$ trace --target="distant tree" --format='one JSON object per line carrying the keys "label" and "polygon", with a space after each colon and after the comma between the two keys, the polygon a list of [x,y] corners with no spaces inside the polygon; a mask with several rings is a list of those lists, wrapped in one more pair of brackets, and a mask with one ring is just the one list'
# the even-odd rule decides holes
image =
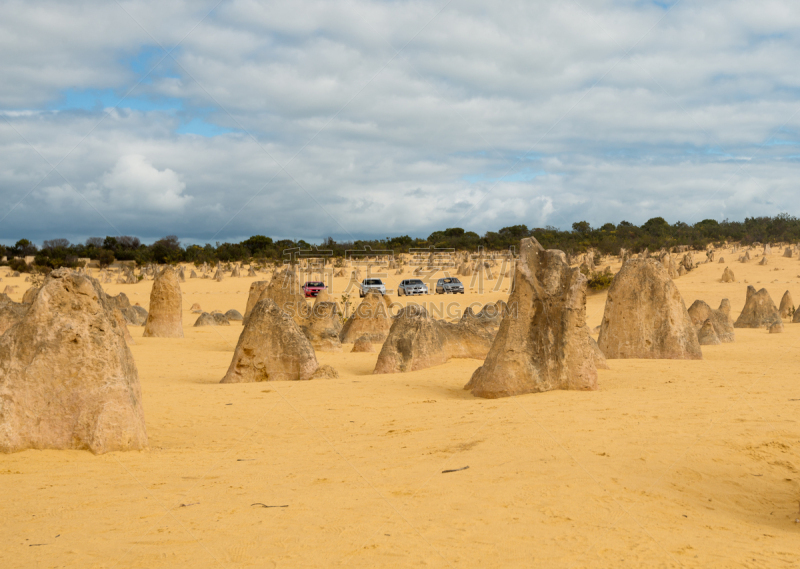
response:
{"label": "distant tree", "polygon": [[141,245],[140,239],[138,237],[126,236],[120,236],[118,239],[119,246],[126,250],[133,250],[138,249]]}
{"label": "distant tree", "polygon": [[98,255],[97,259],[101,268],[106,268],[114,262],[115,258],[113,252],[104,248]]}
{"label": "distant tree", "polygon": [[173,263],[182,260],[180,244],[177,236],[173,235],[169,235],[155,242],[150,248],[153,259],[156,263]]}
{"label": "distant tree", "polygon": [[253,254],[271,248],[273,244],[273,240],[269,237],[261,235],[255,235],[244,241],[241,244],[249,250]]}
{"label": "distant tree", "polygon": [[100,237],[91,237],[86,240],[85,245],[88,248],[94,248],[99,249],[103,247],[104,240]]}
{"label": "distant tree", "polygon": [[656,217],[650,219],[641,226],[642,229],[648,233],[655,236],[659,236],[667,234],[670,230],[670,226],[663,217]]}
{"label": "distant tree", "polygon": [[26,256],[35,255],[38,249],[32,242],[27,239],[20,239],[12,248],[12,253],[18,256]]}
{"label": "distant tree", "polygon": [[45,240],[43,243],[43,249],[47,250],[51,250],[61,248],[65,249],[69,248],[70,244],[69,240],[61,238],[62,239]]}
{"label": "distant tree", "polygon": [[572,229],[577,233],[583,234],[587,234],[591,232],[591,227],[588,221],[581,221],[580,222],[576,222],[572,224]]}

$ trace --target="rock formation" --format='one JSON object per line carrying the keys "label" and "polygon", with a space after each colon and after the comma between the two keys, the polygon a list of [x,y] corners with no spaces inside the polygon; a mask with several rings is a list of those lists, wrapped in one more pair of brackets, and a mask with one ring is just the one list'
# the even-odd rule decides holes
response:
{"label": "rock formation", "polygon": [[768,326],[769,333],[771,334],[782,333],[784,330],[784,326],[782,322],[775,322]]}
{"label": "rock formation", "polygon": [[368,292],[350,317],[344,324],[340,334],[340,343],[351,343],[361,336],[367,336],[372,343],[383,343],[387,336],[392,324],[386,300],[379,292]]}
{"label": "rock formation", "polygon": [[410,304],[399,312],[382,347],[373,374],[408,372],[423,369],[445,363],[452,358],[467,358],[484,359],[491,348],[494,335],[482,327],[468,320],[462,320],[456,324],[430,317],[424,307],[414,304]]}
{"label": "rock formation", "polygon": [[128,345],[132,345],[136,344],[129,331],[127,325],[126,321],[121,311],[117,308],[113,308],[109,306],[114,316],[115,321],[121,332],[125,340]]}
{"label": "rock formation", "polygon": [[145,324],[148,314],[146,310],[139,306],[132,306],[126,294],[121,292],[116,296],[107,296],[105,300],[113,307],[120,310],[128,325],[141,326]]}
{"label": "rock formation", "polygon": [[515,267],[514,288],[508,302],[509,316],[504,318],[483,365],[476,370],[466,386],[475,396],[492,398],[559,389],[597,390],[597,373],[585,319],[585,301],[587,278],[576,268],[570,268],[562,251],[544,250],[534,237],[521,240],[519,258]]}
{"label": "rock formation", "polygon": [[41,287],[33,286],[26,290],[23,295],[22,302],[24,304],[32,304]]}
{"label": "rock formation", "polygon": [[223,314],[218,312],[212,313],[202,312],[195,322],[193,327],[214,326],[230,326],[230,320]]}
{"label": "rock formation", "polygon": [[746,303],[739,317],[733,325],[737,328],[760,328],[781,322],[779,313],[767,290],[763,288],[757,292],[751,284],[747,289]]}
{"label": "rock formation", "polygon": [[469,305],[465,310],[461,318],[462,321],[469,321],[488,330],[494,337],[498,331],[504,317],[508,311],[507,305],[502,299],[494,303],[487,303],[478,313],[474,313]]}
{"label": "rock formation", "polygon": [[231,309],[225,312],[225,317],[230,321],[236,321],[240,322],[243,321],[243,315],[238,311],[234,309]]}
{"label": "rock formation", "polygon": [[721,279],[721,282],[726,283],[734,282],[735,281],[735,277],[733,271],[728,268],[730,267],[726,267],[723,272]]}
{"label": "rock formation", "polygon": [[600,349],[597,343],[593,337],[589,336],[589,341],[590,349],[594,362],[596,369],[610,369],[605,356]]}
{"label": "rock formation", "polygon": [[700,327],[698,331],[698,340],[701,345],[718,345],[722,343],[715,329],[711,319],[707,319]]}
{"label": "rock formation", "polygon": [[246,321],[250,313],[255,305],[259,300],[264,291],[269,285],[269,281],[256,281],[250,284],[245,314],[244,312],[244,321]]}
{"label": "rock formation", "polygon": [[22,320],[28,310],[30,305],[22,303],[17,303],[13,301],[5,294],[0,294],[0,337],[10,328]]}
{"label": "rock formation", "polygon": [[283,380],[310,380],[319,367],[313,347],[289,314],[284,311],[271,298],[266,298],[255,305],[241,334],[231,363],[227,373],[220,383],[230,383]]}
{"label": "rock formation", "polygon": [[763,266],[768,264],[768,260],[766,256],[764,256],[759,263],[759,265]]}
{"label": "rock formation", "polygon": [[779,314],[782,319],[791,319],[795,311],[792,297],[788,289],[784,294],[781,300],[779,308]]}
{"label": "rock formation", "polygon": [[362,336],[357,338],[353,344],[352,353],[371,353],[375,351],[374,347],[367,336]]}
{"label": "rock formation", "polygon": [[791,247],[787,246],[784,250],[783,255],[783,257],[790,258],[794,255],[793,254]]}
{"label": "rock formation", "polygon": [[310,316],[304,320],[301,326],[301,330],[310,341],[315,350],[330,352],[342,352],[342,347],[339,337],[342,327],[338,305],[333,302],[322,302],[314,304],[310,311]]}
{"label": "rock formation", "polygon": [[21,321],[0,338],[0,450],[10,452],[28,449],[87,449],[97,454],[111,451],[144,449],[147,444],[140,385],[134,360],[99,283],[94,279],[66,269],[59,269],[51,273]]}
{"label": "rock formation", "polygon": [[[270,282],[262,291],[256,302],[269,298],[273,300],[282,310],[292,316],[298,325],[302,325],[304,320],[310,316],[310,308],[301,290],[297,274],[289,267],[275,274]],[[251,294],[255,291],[251,288]],[[248,317],[246,312],[245,321]]]}
{"label": "rock formation", "polygon": [[661,264],[649,260],[639,259],[627,262],[615,276],[609,290],[598,340],[598,345],[607,358],[674,359],[703,359],[696,332],[679,291]]}
{"label": "rock formation", "polygon": [[143,335],[145,337],[178,338],[183,338],[182,319],[182,295],[176,271],[173,267],[167,266],[155,276],[150,297],[150,307]]}
{"label": "rock formation", "polygon": [[687,311],[694,327],[698,332],[704,326],[707,321],[710,321],[714,329],[716,335],[721,343],[730,343],[735,341],[735,333],[733,323],[729,316],[729,314],[720,310],[714,310],[705,302],[701,300],[696,300]]}

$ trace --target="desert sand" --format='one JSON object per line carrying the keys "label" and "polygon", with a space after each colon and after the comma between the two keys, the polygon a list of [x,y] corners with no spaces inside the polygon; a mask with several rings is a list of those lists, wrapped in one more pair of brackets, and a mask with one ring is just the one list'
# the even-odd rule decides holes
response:
{"label": "desert sand", "polygon": [[[609,360],[610,370],[599,370],[599,391],[554,391],[493,400],[475,398],[462,388],[482,361],[456,358],[440,366],[404,374],[372,375],[378,352],[317,353],[318,361],[338,369],[339,379],[221,385],[243,326],[238,321],[229,326],[194,328],[193,303],[207,311],[236,309],[244,314],[250,283],[270,277],[255,277],[187,280],[182,284],[184,338],[144,338],[142,327],[129,327],[136,344],[131,346],[141,382],[150,450],[97,455],[84,451],[29,451],[0,455],[1,567],[163,568],[180,567],[790,567],[800,565],[800,470],[800,351],[800,324],[785,323],[785,333],[771,335],[764,329],[737,329],[735,343],[702,347],[703,360]],[[729,249],[722,251],[737,281],[719,283],[725,264],[707,263],[675,281],[687,306],[699,298],[715,309],[723,298],[730,298],[734,320],[744,305],[747,284],[766,288],[777,305],[786,289],[800,299],[800,262],[775,249],[766,266],[738,263]],[[476,306],[508,298],[508,278],[494,291],[421,298]],[[131,285],[103,284],[109,294],[123,292],[147,309],[152,279]],[[601,322],[606,294],[588,296],[587,319],[592,331]],[[12,299],[19,301],[29,284],[6,276],[0,285],[18,285]],[[349,278],[336,278],[332,295],[337,301]],[[409,276],[389,274],[390,287]]]}

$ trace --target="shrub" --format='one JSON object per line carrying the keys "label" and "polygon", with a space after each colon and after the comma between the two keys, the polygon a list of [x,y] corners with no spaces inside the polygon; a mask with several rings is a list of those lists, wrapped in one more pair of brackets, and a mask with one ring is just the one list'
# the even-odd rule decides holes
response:
{"label": "shrub", "polygon": [[608,289],[611,285],[614,275],[609,272],[603,272],[601,273],[595,273],[589,278],[588,285],[589,288],[595,291],[602,291]]}

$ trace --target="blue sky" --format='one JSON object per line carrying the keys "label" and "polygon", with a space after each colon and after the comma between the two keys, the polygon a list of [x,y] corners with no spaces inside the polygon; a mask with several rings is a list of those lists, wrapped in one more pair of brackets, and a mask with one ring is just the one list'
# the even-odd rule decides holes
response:
{"label": "blue sky", "polygon": [[329,235],[339,240],[400,234],[423,235],[456,225],[480,233],[513,224],[568,226],[584,218],[594,225],[625,220],[641,223],[653,215],[686,222],[796,212],[800,80],[794,68],[800,56],[800,6],[792,2],[599,0],[524,4],[348,1],[255,3],[244,0],[171,4],[131,0],[123,4],[86,2],[2,3],[0,17],[0,242],[131,234],[149,241],[170,233],[200,243],[241,239],[256,233],[319,242]]}

